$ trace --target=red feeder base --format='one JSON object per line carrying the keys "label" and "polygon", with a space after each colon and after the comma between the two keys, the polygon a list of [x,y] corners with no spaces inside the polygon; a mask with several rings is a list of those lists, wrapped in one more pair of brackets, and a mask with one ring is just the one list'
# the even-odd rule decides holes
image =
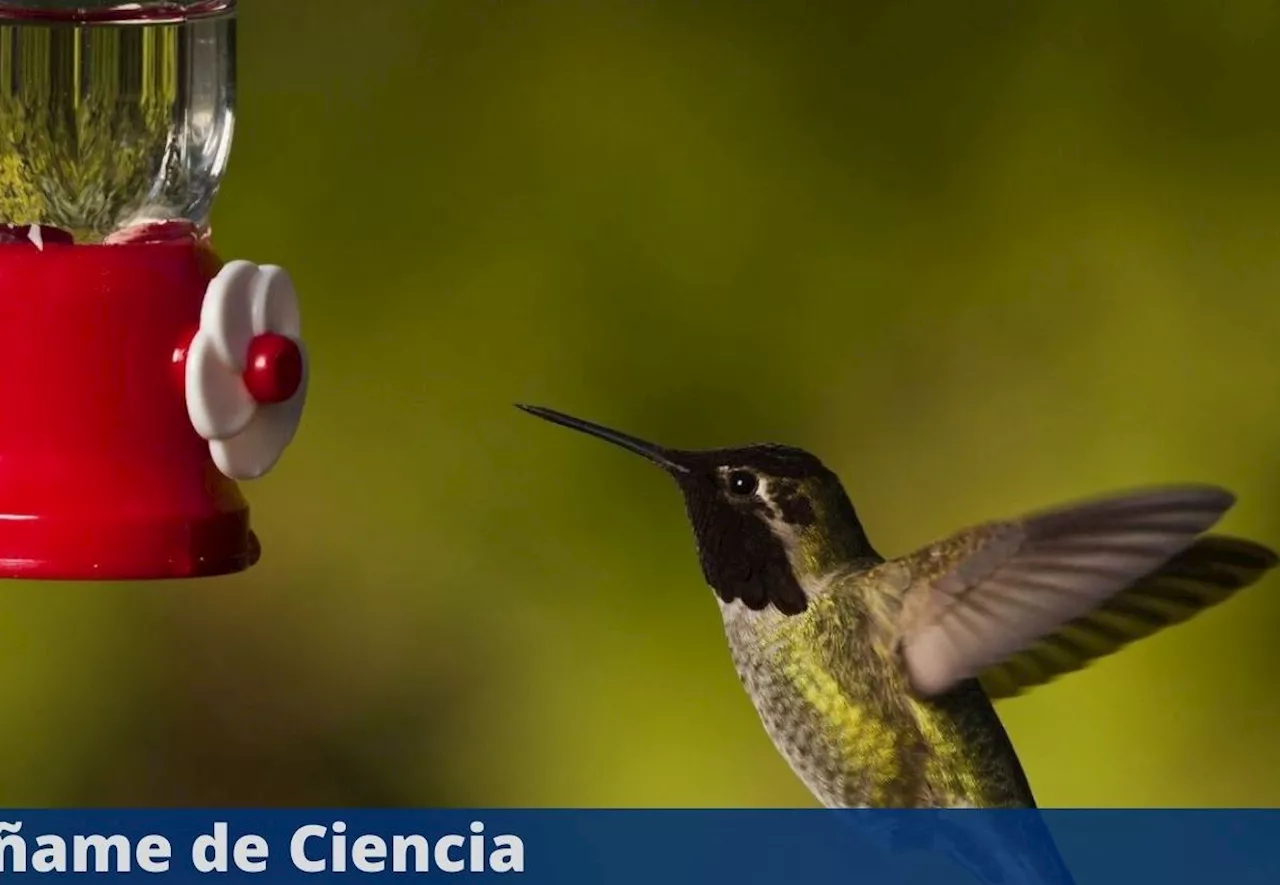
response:
{"label": "red feeder base", "polygon": [[208,444],[193,428],[183,395],[185,348],[198,324],[206,288],[221,262],[194,240],[133,245],[68,245],[56,242],[0,244],[0,577],[76,580],[127,580],[209,576],[241,571],[256,563],[260,550],[250,528],[248,507],[235,482],[222,474],[212,461]]}

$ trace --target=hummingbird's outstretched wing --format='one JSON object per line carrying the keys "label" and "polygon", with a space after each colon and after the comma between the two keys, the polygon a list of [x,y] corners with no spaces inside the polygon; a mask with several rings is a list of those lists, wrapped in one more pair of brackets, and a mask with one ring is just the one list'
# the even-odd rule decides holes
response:
{"label": "hummingbird's outstretched wing", "polygon": [[1045,681],[1214,604],[1254,581],[1278,563],[1275,552],[1246,540],[1203,535],[1235,502],[1230,492],[1212,486],[1180,486],[1128,494],[1032,514],[1021,519],[969,529],[899,560],[912,572],[912,585],[904,596],[900,629],[903,658],[914,687],[924,696],[942,694],[963,680],[978,677],[997,698]]}

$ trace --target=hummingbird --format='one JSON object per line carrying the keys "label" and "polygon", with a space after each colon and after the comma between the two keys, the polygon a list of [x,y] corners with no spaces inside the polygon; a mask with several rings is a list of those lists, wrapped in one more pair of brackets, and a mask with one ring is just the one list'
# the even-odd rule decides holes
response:
{"label": "hummingbird", "polygon": [[1276,567],[1277,553],[1253,541],[1207,532],[1234,505],[1234,494],[1213,485],[1185,484],[1129,491],[972,526],[907,554],[887,560],[874,549],[839,478],[811,452],[777,443],[702,450],[669,449],[544,407],[518,405],[524,412],[618,445],[659,466],[674,479],[683,496],[704,577],[718,603],[735,670],[774,746],[817,800],[829,808],[1035,808],[1037,800],[992,702],[1041,685],[1224,600]]}

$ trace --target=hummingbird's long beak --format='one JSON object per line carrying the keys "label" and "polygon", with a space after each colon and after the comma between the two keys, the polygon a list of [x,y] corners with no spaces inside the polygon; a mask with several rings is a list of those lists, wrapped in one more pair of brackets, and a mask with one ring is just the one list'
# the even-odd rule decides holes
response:
{"label": "hummingbird's long beak", "polygon": [[669,472],[677,474],[688,473],[688,468],[674,460],[672,451],[620,432],[543,407],[520,404],[516,404],[517,408],[548,421],[601,439],[638,454]]}

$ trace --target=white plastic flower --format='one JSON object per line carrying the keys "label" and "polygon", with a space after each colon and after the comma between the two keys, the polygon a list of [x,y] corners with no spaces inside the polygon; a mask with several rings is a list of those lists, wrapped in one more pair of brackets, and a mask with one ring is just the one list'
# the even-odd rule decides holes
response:
{"label": "white plastic flower", "polygon": [[288,274],[280,267],[233,261],[226,264],[208,286],[202,308],[199,327],[188,348],[185,370],[185,388],[188,413],[195,429],[209,443],[211,455],[219,470],[234,480],[259,478],[273,467],[296,433],[306,397],[309,364],[300,335],[300,316],[295,289]]}

